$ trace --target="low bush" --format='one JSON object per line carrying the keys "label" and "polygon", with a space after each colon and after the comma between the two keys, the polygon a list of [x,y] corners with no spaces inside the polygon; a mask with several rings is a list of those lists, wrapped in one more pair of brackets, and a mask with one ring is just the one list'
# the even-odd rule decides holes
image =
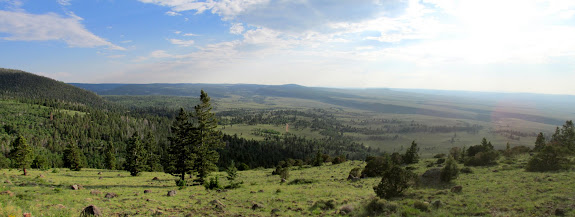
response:
{"label": "low bush", "polygon": [[450,182],[458,176],[459,172],[459,170],[456,163],[454,159],[450,156],[447,161],[445,165],[441,170],[440,176],[440,180],[443,182]]}
{"label": "low bush", "polygon": [[409,183],[414,176],[413,173],[402,168],[399,166],[395,165],[384,173],[380,182],[378,185],[373,187],[375,192],[378,197],[387,199],[401,195],[403,191],[410,187]]}
{"label": "low bush", "polygon": [[377,198],[373,198],[365,207],[365,211],[367,216],[380,216],[389,215],[396,212],[398,209],[398,205],[395,203],[390,202],[383,199]]}
{"label": "low bush", "polygon": [[491,150],[487,151],[481,152],[479,152],[472,157],[470,157],[466,158],[464,165],[467,166],[484,166],[495,165],[497,164],[496,160],[498,159],[499,155],[499,153],[495,151]]}
{"label": "low bush", "polygon": [[204,183],[204,188],[205,186],[206,190],[215,190],[222,189],[221,183],[220,185],[217,175],[214,179],[212,176],[209,181]]}
{"label": "low bush", "polygon": [[569,168],[570,162],[566,157],[567,149],[554,145],[549,145],[542,148],[542,150],[533,156],[531,158],[527,163],[526,170],[532,172],[539,172],[554,171],[565,170]]}
{"label": "low bush", "polygon": [[312,207],[311,206],[312,211],[314,209],[320,209],[325,211],[326,210],[330,210],[335,209],[336,205],[335,200],[331,199],[332,200],[326,200],[328,201],[322,200],[316,201]]}

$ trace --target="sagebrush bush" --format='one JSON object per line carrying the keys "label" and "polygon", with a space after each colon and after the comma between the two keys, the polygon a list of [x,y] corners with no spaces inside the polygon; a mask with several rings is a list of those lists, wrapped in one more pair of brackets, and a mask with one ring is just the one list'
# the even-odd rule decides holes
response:
{"label": "sagebrush bush", "polygon": [[447,160],[445,165],[441,170],[440,176],[440,180],[443,182],[449,182],[456,178],[457,178],[458,174],[459,174],[459,170],[457,166],[457,164],[453,158],[453,157],[450,156]]}
{"label": "sagebrush bush", "polygon": [[470,157],[466,158],[464,165],[467,166],[484,166],[493,165],[497,164],[496,160],[498,159],[499,155],[499,153],[493,150],[491,150],[487,151],[479,152],[472,157]]}
{"label": "sagebrush bush", "polygon": [[373,198],[365,207],[366,215],[369,216],[373,216],[388,215],[397,211],[398,207],[399,206],[395,203],[390,202],[383,199],[377,198]]}
{"label": "sagebrush bush", "polygon": [[553,171],[564,170],[569,168],[570,161],[566,157],[567,149],[554,145],[545,146],[540,152],[531,157],[527,164],[526,170],[532,172],[538,172]]}
{"label": "sagebrush bush", "polygon": [[356,168],[351,169],[349,173],[349,175],[350,175],[354,177],[360,177],[361,175],[362,169],[360,167],[356,167]]}
{"label": "sagebrush bush", "polygon": [[380,157],[376,157],[370,158],[366,165],[361,173],[362,176],[371,177],[381,177],[384,172],[388,170],[391,166],[392,164],[388,156],[382,156]]}
{"label": "sagebrush bush", "polygon": [[409,182],[414,177],[412,173],[400,167],[401,166],[394,165],[392,168],[386,171],[382,174],[382,178],[379,184],[373,187],[375,192],[378,197],[387,199],[401,195],[403,191],[409,188]]}
{"label": "sagebrush bush", "polygon": [[208,190],[213,190],[222,189],[221,183],[220,185],[217,175],[214,179],[212,176],[209,181],[204,183],[204,187]]}

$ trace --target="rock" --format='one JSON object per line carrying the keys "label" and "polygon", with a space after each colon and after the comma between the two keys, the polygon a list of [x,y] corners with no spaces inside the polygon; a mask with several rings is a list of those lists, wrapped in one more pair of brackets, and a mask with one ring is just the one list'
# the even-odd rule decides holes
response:
{"label": "rock", "polygon": [[455,186],[451,188],[451,192],[456,193],[460,193],[462,190],[462,186]]}
{"label": "rock", "polygon": [[95,216],[102,216],[102,213],[99,208],[98,209],[95,205],[91,205],[87,207],[86,207],[82,212],[80,216],[82,217]]}
{"label": "rock", "polygon": [[150,193],[152,193],[152,191],[150,190],[144,190],[144,192],[145,194]]}
{"label": "rock", "polygon": [[14,193],[10,191],[6,190],[8,191],[4,191],[0,192],[0,195],[7,195],[11,197],[14,196]]}
{"label": "rock", "polygon": [[254,203],[251,208],[253,210],[264,208],[263,205],[256,203]]}
{"label": "rock", "polygon": [[439,200],[437,200],[433,202],[432,205],[435,209],[437,209],[441,207],[442,205],[441,201]]}
{"label": "rock", "polygon": [[223,208],[227,207],[220,201],[218,200],[214,200],[210,202],[210,204],[222,207]]}
{"label": "rock", "polygon": [[285,183],[287,180],[283,178],[281,179],[281,183]]}
{"label": "rock", "polygon": [[98,172],[98,175],[102,175],[102,172]]}
{"label": "rock", "polygon": [[159,178],[157,177],[155,177],[151,180],[159,180]]}
{"label": "rock", "polygon": [[500,172],[498,170],[494,170],[491,172]]}
{"label": "rock", "polygon": [[440,179],[441,169],[439,168],[433,168],[428,170],[423,174],[421,176],[421,183],[424,184],[436,184],[440,182],[441,181]]}
{"label": "rock", "polygon": [[556,208],[555,213],[553,213],[557,216],[564,216],[565,214],[565,210],[560,208]]}
{"label": "rock", "polygon": [[77,185],[72,185],[69,187],[73,190],[79,190],[79,186]]}
{"label": "rock", "polygon": [[114,198],[118,196],[116,193],[110,192],[111,193],[107,193],[105,196],[105,198]]}
{"label": "rock", "polygon": [[98,190],[92,190],[91,189],[90,194],[95,195],[101,195],[99,194],[103,193]]}
{"label": "rock", "polygon": [[168,190],[167,196],[175,196],[177,192],[175,191],[177,190],[170,190],[169,192]]}
{"label": "rock", "polygon": [[257,193],[254,191],[250,191],[251,194]]}
{"label": "rock", "polygon": [[339,213],[342,215],[347,215],[353,212],[354,211],[354,207],[351,205],[345,205],[341,207],[340,206]]}

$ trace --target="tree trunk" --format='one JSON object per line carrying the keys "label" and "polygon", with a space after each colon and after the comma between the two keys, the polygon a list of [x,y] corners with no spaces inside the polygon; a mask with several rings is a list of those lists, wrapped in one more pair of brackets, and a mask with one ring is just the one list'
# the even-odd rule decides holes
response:
{"label": "tree trunk", "polygon": [[181,180],[184,181],[185,179],[185,172],[182,172],[181,175]]}
{"label": "tree trunk", "polygon": [[23,169],[24,174],[22,175],[26,176],[27,175],[27,171],[25,167]]}

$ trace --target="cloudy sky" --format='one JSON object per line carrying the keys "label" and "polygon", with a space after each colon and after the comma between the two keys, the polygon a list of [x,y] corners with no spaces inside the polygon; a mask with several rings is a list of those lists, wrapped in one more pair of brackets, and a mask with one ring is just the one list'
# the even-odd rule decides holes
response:
{"label": "cloudy sky", "polygon": [[218,83],[297,84],[309,86],[363,88],[368,87],[415,88],[435,89],[575,94],[575,1],[569,0],[396,0],[125,0],[0,0],[0,67],[19,69],[69,82],[104,83]]}

